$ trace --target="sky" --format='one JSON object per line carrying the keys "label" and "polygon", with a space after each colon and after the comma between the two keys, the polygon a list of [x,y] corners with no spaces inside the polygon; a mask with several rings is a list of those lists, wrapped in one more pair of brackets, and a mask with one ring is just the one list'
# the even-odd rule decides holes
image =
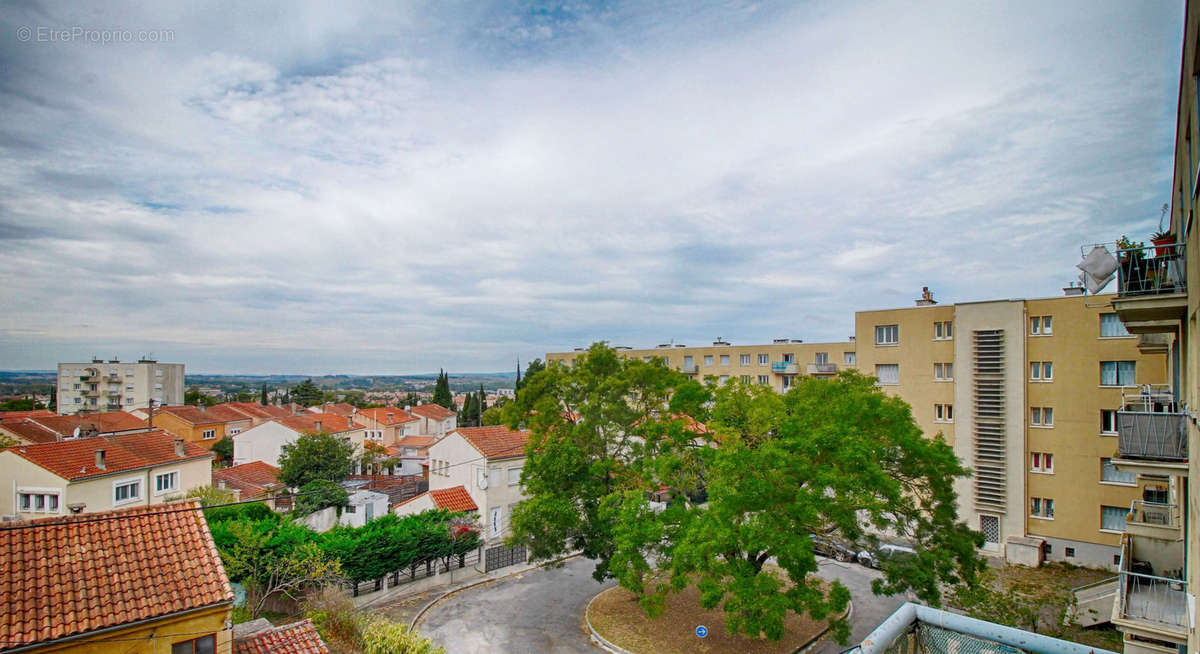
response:
{"label": "sky", "polygon": [[501,3],[487,2],[218,2],[4,2],[0,15],[0,369],[52,369],[58,361],[154,356],[197,373],[388,374],[514,370],[517,362],[603,340],[618,345],[761,343],[780,337],[839,342],[851,335],[854,311],[910,306],[926,285],[940,302],[1053,296],[1076,277],[1081,245],[1130,236],[1147,241],[1170,194],[1183,16],[1182,1],[808,2]]}

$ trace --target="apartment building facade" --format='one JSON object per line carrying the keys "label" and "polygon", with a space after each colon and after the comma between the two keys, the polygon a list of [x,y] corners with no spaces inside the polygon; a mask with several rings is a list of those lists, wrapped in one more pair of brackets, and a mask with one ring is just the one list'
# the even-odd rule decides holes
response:
{"label": "apartment building facade", "polygon": [[147,408],[152,400],[159,404],[184,404],[185,364],[161,363],[151,359],[144,359],[134,362],[95,359],[85,363],[59,363],[57,370],[57,413],[64,414],[92,413],[106,411],[130,410]]}
{"label": "apartment building facade", "polygon": [[[766,384],[781,392],[786,391],[799,375],[834,376],[839,370],[857,367],[855,343],[852,339],[838,343],[807,343],[794,339],[775,339],[771,344],[737,345],[719,339],[710,346],[694,347],[672,344],[661,344],[653,348],[641,349],[619,346],[615,349],[623,356],[646,360],[663,359],[669,367],[702,380],[712,376],[722,383],[735,377],[746,383]],[[547,353],[546,362],[557,361],[570,366],[586,348],[575,348],[573,352]]]}

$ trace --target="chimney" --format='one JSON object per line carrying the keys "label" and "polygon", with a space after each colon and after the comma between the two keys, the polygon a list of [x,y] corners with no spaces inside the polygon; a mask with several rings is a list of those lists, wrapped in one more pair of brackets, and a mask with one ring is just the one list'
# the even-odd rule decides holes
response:
{"label": "chimney", "polygon": [[407,405],[404,407],[406,412],[410,412],[412,407],[411,405]]}
{"label": "chimney", "polygon": [[106,458],[104,449],[96,449],[94,455],[94,463],[95,467],[102,470],[106,469]]}
{"label": "chimney", "polygon": [[353,428],[354,426],[354,422],[352,418],[353,417],[348,416],[346,417],[347,423],[347,428]]}
{"label": "chimney", "polygon": [[386,415],[388,421],[391,422],[394,420],[394,412],[388,412]]}
{"label": "chimney", "polygon": [[322,431],[322,422],[319,420],[315,421],[314,422],[315,430],[319,432]]}
{"label": "chimney", "polygon": [[1064,296],[1079,296],[1083,295],[1085,290],[1083,286],[1079,285],[1075,282],[1070,282],[1068,287],[1063,287]]}
{"label": "chimney", "polygon": [[182,457],[185,456],[184,440],[180,438],[176,438],[174,441],[174,448],[176,456]]}
{"label": "chimney", "polygon": [[916,306],[931,306],[937,304],[927,286],[922,288],[922,297],[916,301]]}

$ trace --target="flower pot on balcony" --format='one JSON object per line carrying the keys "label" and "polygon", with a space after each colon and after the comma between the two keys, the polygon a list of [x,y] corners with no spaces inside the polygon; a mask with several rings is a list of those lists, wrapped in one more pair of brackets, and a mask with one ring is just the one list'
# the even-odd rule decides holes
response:
{"label": "flower pot on balcony", "polygon": [[1173,234],[1169,233],[1160,233],[1152,236],[1152,244],[1156,246],[1155,253],[1155,257],[1160,257],[1167,256],[1173,253],[1174,248],[1165,246],[1171,246],[1175,244],[1175,238]]}

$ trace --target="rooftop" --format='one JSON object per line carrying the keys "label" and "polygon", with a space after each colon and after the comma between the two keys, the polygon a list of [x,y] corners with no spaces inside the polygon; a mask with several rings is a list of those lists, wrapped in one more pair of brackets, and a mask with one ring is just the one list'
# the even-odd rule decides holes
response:
{"label": "rooftop", "polygon": [[[212,458],[214,454],[193,443],[179,441],[183,451],[182,457],[176,453],[177,437],[160,429],[139,433],[68,440],[51,443],[13,446],[5,450],[13,453],[65,479],[72,481],[193,459]],[[102,468],[96,465],[98,451],[104,451],[104,464]]]}
{"label": "rooftop", "polygon": [[416,406],[410,408],[411,413],[430,419],[437,420],[443,420],[456,415],[456,413],[440,405],[434,404],[424,404]]}
{"label": "rooftop", "polygon": [[209,407],[185,406],[165,406],[160,409],[159,413],[168,413],[194,425],[244,421],[250,418],[244,413],[226,405],[217,405]]}
{"label": "rooftop", "polygon": [[464,487],[460,485],[454,487],[429,491],[433,503],[439,508],[454,512],[478,512],[478,507]]}
{"label": "rooftop", "polygon": [[101,434],[129,431],[148,428],[146,421],[124,411],[116,411],[81,415],[70,415],[30,418],[36,422],[56,432],[65,438],[73,436],[76,428],[85,431],[95,430]]}
{"label": "rooftop", "polygon": [[56,442],[62,438],[60,434],[32,420],[23,420],[19,422],[0,423],[0,428],[18,437],[21,441],[33,443],[45,443]]}
{"label": "rooftop", "polygon": [[38,410],[22,411],[12,411],[0,412],[0,424],[7,424],[11,422],[19,422],[23,421],[27,418],[44,417],[53,417],[58,415],[51,411],[43,409]]}
{"label": "rooftop", "polygon": [[241,499],[251,499],[266,495],[269,491],[277,489],[283,486],[278,480],[279,468],[261,461],[256,461],[248,463],[212,471],[212,479],[214,486],[223,481],[225,488],[241,491]]}
{"label": "rooftop", "polygon": [[253,633],[244,638],[234,638],[233,654],[329,654],[329,650],[321,638],[310,618],[297,622],[270,628]]}
{"label": "rooftop", "polygon": [[263,405],[251,402],[230,402],[222,405],[243,413],[249,417],[260,418],[290,417],[294,414],[291,410],[271,405]]}
{"label": "rooftop", "polygon": [[65,518],[51,518],[22,524],[17,528],[0,528],[0,617],[0,651],[40,643],[199,608],[233,602],[233,593],[203,515],[196,500]]}
{"label": "rooftop", "polygon": [[365,409],[358,411],[358,415],[362,415],[385,425],[389,425],[400,424],[409,422],[419,419],[401,408],[393,407],[377,408]]}
{"label": "rooftop", "polygon": [[453,432],[460,434],[476,449],[488,459],[510,458],[524,455],[524,449],[529,437],[529,431],[513,431],[504,426],[486,426],[483,427],[458,428]]}

